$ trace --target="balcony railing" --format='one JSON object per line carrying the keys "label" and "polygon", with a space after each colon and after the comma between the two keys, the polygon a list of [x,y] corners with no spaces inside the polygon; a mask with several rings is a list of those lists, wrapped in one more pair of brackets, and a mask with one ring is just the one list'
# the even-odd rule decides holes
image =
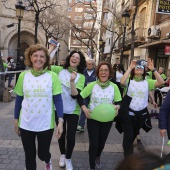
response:
{"label": "balcony railing", "polygon": [[[145,28],[139,28],[135,29],[135,42],[140,43],[141,43],[145,42],[147,29]],[[125,46],[129,46],[127,45],[131,44],[131,32],[128,32],[125,36],[125,44],[124,42]],[[122,47],[123,40],[123,36],[121,37],[120,37],[119,41],[119,45],[117,46]]]}

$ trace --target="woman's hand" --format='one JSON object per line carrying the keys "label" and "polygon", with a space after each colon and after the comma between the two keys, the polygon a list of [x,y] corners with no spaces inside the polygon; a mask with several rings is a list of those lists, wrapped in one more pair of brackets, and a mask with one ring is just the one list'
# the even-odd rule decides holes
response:
{"label": "woman's hand", "polygon": [[151,70],[154,70],[154,65],[153,60],[150,59],[152,58],[148,58],[147,63],[147,68],[148,66],[149,70],[153,71]]}
{"label": "woman's hand", "polygon": [[165,137],[166,133],[166,129],[161,129],[160,131],[160,135],[163,137]]}
{"label": "woman's hand", "polygon": [[20,138],[20,131],[18,125],[18,119],[14,119],[14,128],[16,133]]}
{"label": "woman's hand", "polygon": [[120,108],[120,105],[114,105],[114,106],[116,110],[116,117],[118,114],[118,112]]}
{"label": "woman's hand", "polygon": [[50,53],[55,49],[56,45],[54,44],[49,44],[49,47],[48,52]]}
{"label": "woman's hand", "polygon": [[136,61],[138,60],[132,60],[130,66],[128,66],[132,69],[135,68],[136,64]]}
{"label": "woman's hand", "polygon": [[84,105],[80,107],[82,108],[82,109],[86,116],[86,117],[90,119],[90,113],[91,111],[87,109],[88,108]]}
{"label": "woman's hand", "polygon": [[63,132],[63,123],[64,122],[60,121],[59,120],[56,132],[56,137],[59,139],[61,136]]}
{"label": "woman's hand", "polygon": [[74,71],[71,73],[70,80],[71,83],[74,82],[74,81],[76,78],[77,77],[77,73]]}

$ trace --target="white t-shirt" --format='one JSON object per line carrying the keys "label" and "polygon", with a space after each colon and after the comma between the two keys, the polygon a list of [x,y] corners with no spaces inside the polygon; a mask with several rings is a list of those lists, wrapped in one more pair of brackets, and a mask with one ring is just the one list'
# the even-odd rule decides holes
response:
{"label": "white t-shirt", "polygon": [[115,102],[121,101],[122,100],[121,97],[120,92],[116,84],[115,84],[111,82],[109,86],[103,89],[95,82],[93,82],[89,84],[82,90],[81,95],[84,99],[85,98],[89,96],[90,96],[90,101],[89,108],[91,111],[97,106],[100,104],[104,103],[113,104]]}
{"label": "white t-shirt", "polygon": [[116,82],[120,82],[121,78],[123,77],[123,73],[118,71],[116,71]]}
{"label": "white t-shirt", "polygon": [[[75,114],[79,115],[80,113],[80,107],[78,103],[77,104],[77,99],[73,99],[71,96],[71,92],[70,79],[71,73],[66,69],[64,69],[59,66],[54,66],[50,68],[52,69],[51,70],[58,74],[58,76],[62,86],[62,90],[63,108],[63,112],[66,114]],[[85,78],[83,74],[77,73],[77,76],[75,80],[76,88],[80,90],[82,90],[84,88]]]}
{"label": "white t-shirt", "polygon": [[54,73],[50,71],[48,71],[40,76],[36,77],[32,75],[31,71],[29,70],[24,72],[20,74],[17,84],[14,91],[20,96],[23,96],[22,107],[20,114],[19,121],[19,127],[26,130],[39,132],[51,129],[55,127],[55,120],[54,105],[52,96],[54,95],[61,94],[62,90],[61,89],[61,85],[59,81],[58,76]]}

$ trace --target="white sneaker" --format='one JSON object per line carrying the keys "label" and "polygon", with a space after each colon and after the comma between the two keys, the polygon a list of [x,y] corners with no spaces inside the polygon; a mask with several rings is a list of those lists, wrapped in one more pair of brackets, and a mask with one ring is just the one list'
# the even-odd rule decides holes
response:
{"label": "white sneaker", "polygon": [[51,159],[49,163],[45,165],[45,170],[52,170],[52,164]]}
{"label": "white sneaker", "polygon": [[73,170],[73,166],[72,165],[71,159],[65,159],[66,166],[66,170]]}
{"label": "white sneaker", "polygon": [[59,165],[59,167],[64,168],[66,164],[65,163],[65,154],[64,154],[60,156]]}

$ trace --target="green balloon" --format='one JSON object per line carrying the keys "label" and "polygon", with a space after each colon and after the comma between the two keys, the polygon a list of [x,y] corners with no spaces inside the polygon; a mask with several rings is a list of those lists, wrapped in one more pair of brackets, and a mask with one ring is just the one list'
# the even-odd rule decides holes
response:
{"label": "green balloon", "polygon": [[90,114],[91,119],[93,119],[100,122],[106,122],[113,121],[115,117],[116,113],[116,110],[114,106],[112,105],[114,104],[110,104],[102,103],[104,104],[100,104],[94,108],[92,112]]}

